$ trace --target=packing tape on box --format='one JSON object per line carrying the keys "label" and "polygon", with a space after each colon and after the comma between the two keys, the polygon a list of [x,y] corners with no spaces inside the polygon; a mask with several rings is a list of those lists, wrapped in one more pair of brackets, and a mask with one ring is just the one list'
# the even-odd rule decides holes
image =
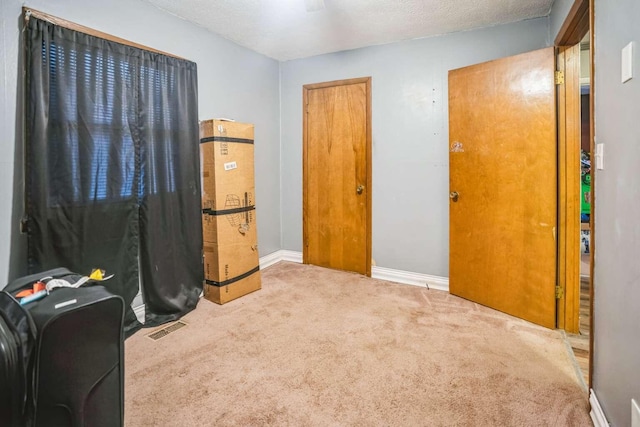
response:
{"label": "packing tape on box", "polygon": [[259,271],[260,269],[259,265],[253,269],[243,274],[227,280],[220,282],[213,281],[206,279],[205,278],[205,283],[209,285],[218,287],[222,287],[226,286],[250,276],[255,273]]}
{"label": "packing tape on box", "polygon": [[254,140],[250,139],[242,138],[227,137],[219,136],[215,136],[211,137],[200,138],[200,143],[215,142],[224,142],[239,143],[254,144]]}
{"label": "packing tape on box", "polygon": [[255,210],[255,205],[250,205],[252,206],[247,206],[238,208],[219,210],[215,210],[207,208],[206,209],[202,209],[202,213],[216,216],[220,215],[224,215],[240,213],[246,212],[250,211]]}

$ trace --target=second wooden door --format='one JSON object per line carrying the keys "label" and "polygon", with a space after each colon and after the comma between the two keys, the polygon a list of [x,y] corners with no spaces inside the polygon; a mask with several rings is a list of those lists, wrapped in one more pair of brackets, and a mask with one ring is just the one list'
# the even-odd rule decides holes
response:
{"label": "second wooden door", "polygon": [[316,84],[304,86],[303,113],[304,144],[303,161],[304,180],[303,189],[303,262],[309,264],[370,275],[371,265],[371,172],[370,78],[348,80]]}
{"label": "second wooden door", "polygon": [[554,58],[553,47],[541,50],[449,71],[450,193],[450,293],[550,328],[556,325],[555,293],[557,256],[556,230],[557,224],[557,163]]}

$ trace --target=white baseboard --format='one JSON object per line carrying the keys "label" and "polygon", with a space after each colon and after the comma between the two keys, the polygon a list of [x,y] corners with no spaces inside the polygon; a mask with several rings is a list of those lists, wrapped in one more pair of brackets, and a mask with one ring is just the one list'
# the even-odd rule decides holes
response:
{"label": "white baseboard", "polygon": [[591,405],[590,416],[594,424],[594,427],[609,427],[609,424],[602,409],[596,396],[595,391],[591,388],[589,400]]}
{"label": "white baseboard", "polygon": [[282,250],[279,250],[272,253],[262,257],[260,257],[259,261],[259,265],[261,270],[271,266],[272,265],[276,264],[278,262],[282,261]]}
{"label": "white baseboard", "polygon": [[272,253],[262,257],[260,257],[259,263],[262,270],[281,261],[286,261],[298,263],[302,263],[302,254],[301,252],[286,250],[279,250]]}
{"label": "white baseboard", "polygon": [[135,314],[139,322],[143,324],[145,323],[145,305],[143,302],[143,304],[133,307],[134,314]]}
{"label": "white baseboard", "polygon": [[139,291],[137,295],[134,298],[131,304],[132,307],[137,307],[144,304],[144,301],[141,292]]}
{"label": "white baseboard", "polygon": [[140,290],[136,296],[135,296],[133,302],[132,300],[131,306],[139,322],[144,324],[145,320],[145,306],[143,298]]}
{"label": "white baseboard", "polygon": [[[396,282],[409,285],[418,286],[445,291],[449,291],[449,283],[447,277],[434,276],[425,274],[374,266],[372,269],[372,278]],[[286,261],[302,263],[302,253],[297,251],[279,250],[260,258],[260,266],[262,270],[280,261]]]}
{"label": "white baseboard", "polygon": [[301,252],[286,250],[281,250],[282,256],[282,260],[291,262],[302,263],[303,261],[302,253]]}
{"label": "white baseboard", "polygon": [[448,278],[444,277],[429,275],[425,274],[374,266],[372,269],[372,278],[384,280],[416,286],[425,287],[429,289],[434,289],[449,292],[449,283]]}

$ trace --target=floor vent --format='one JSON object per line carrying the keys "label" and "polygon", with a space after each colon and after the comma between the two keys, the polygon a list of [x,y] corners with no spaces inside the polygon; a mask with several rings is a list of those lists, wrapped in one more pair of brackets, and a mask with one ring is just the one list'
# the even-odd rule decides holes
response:
{"label": "floor vent", "polygon": [[188,325],[182,321],[178,321],[174,323],[154,332],[153,332],[146,336],[153,340],[158,340],[183,327]]}

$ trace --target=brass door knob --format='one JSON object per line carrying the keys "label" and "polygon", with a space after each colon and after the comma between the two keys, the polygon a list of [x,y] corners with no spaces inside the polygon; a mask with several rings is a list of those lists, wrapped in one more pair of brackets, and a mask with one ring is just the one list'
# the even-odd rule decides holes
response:
{"label": "brass door knob", "polygon": [[362,185],[358,185],[356,189],[356,193],[359,195],[363,193],[364,189],[364,186]]}
{"label": "brass door knob", "polygon": [[451,192],[449,196],[450,198],[453,202],[457,202],[459,197],[459,193],[454,191],[452,192]]}

